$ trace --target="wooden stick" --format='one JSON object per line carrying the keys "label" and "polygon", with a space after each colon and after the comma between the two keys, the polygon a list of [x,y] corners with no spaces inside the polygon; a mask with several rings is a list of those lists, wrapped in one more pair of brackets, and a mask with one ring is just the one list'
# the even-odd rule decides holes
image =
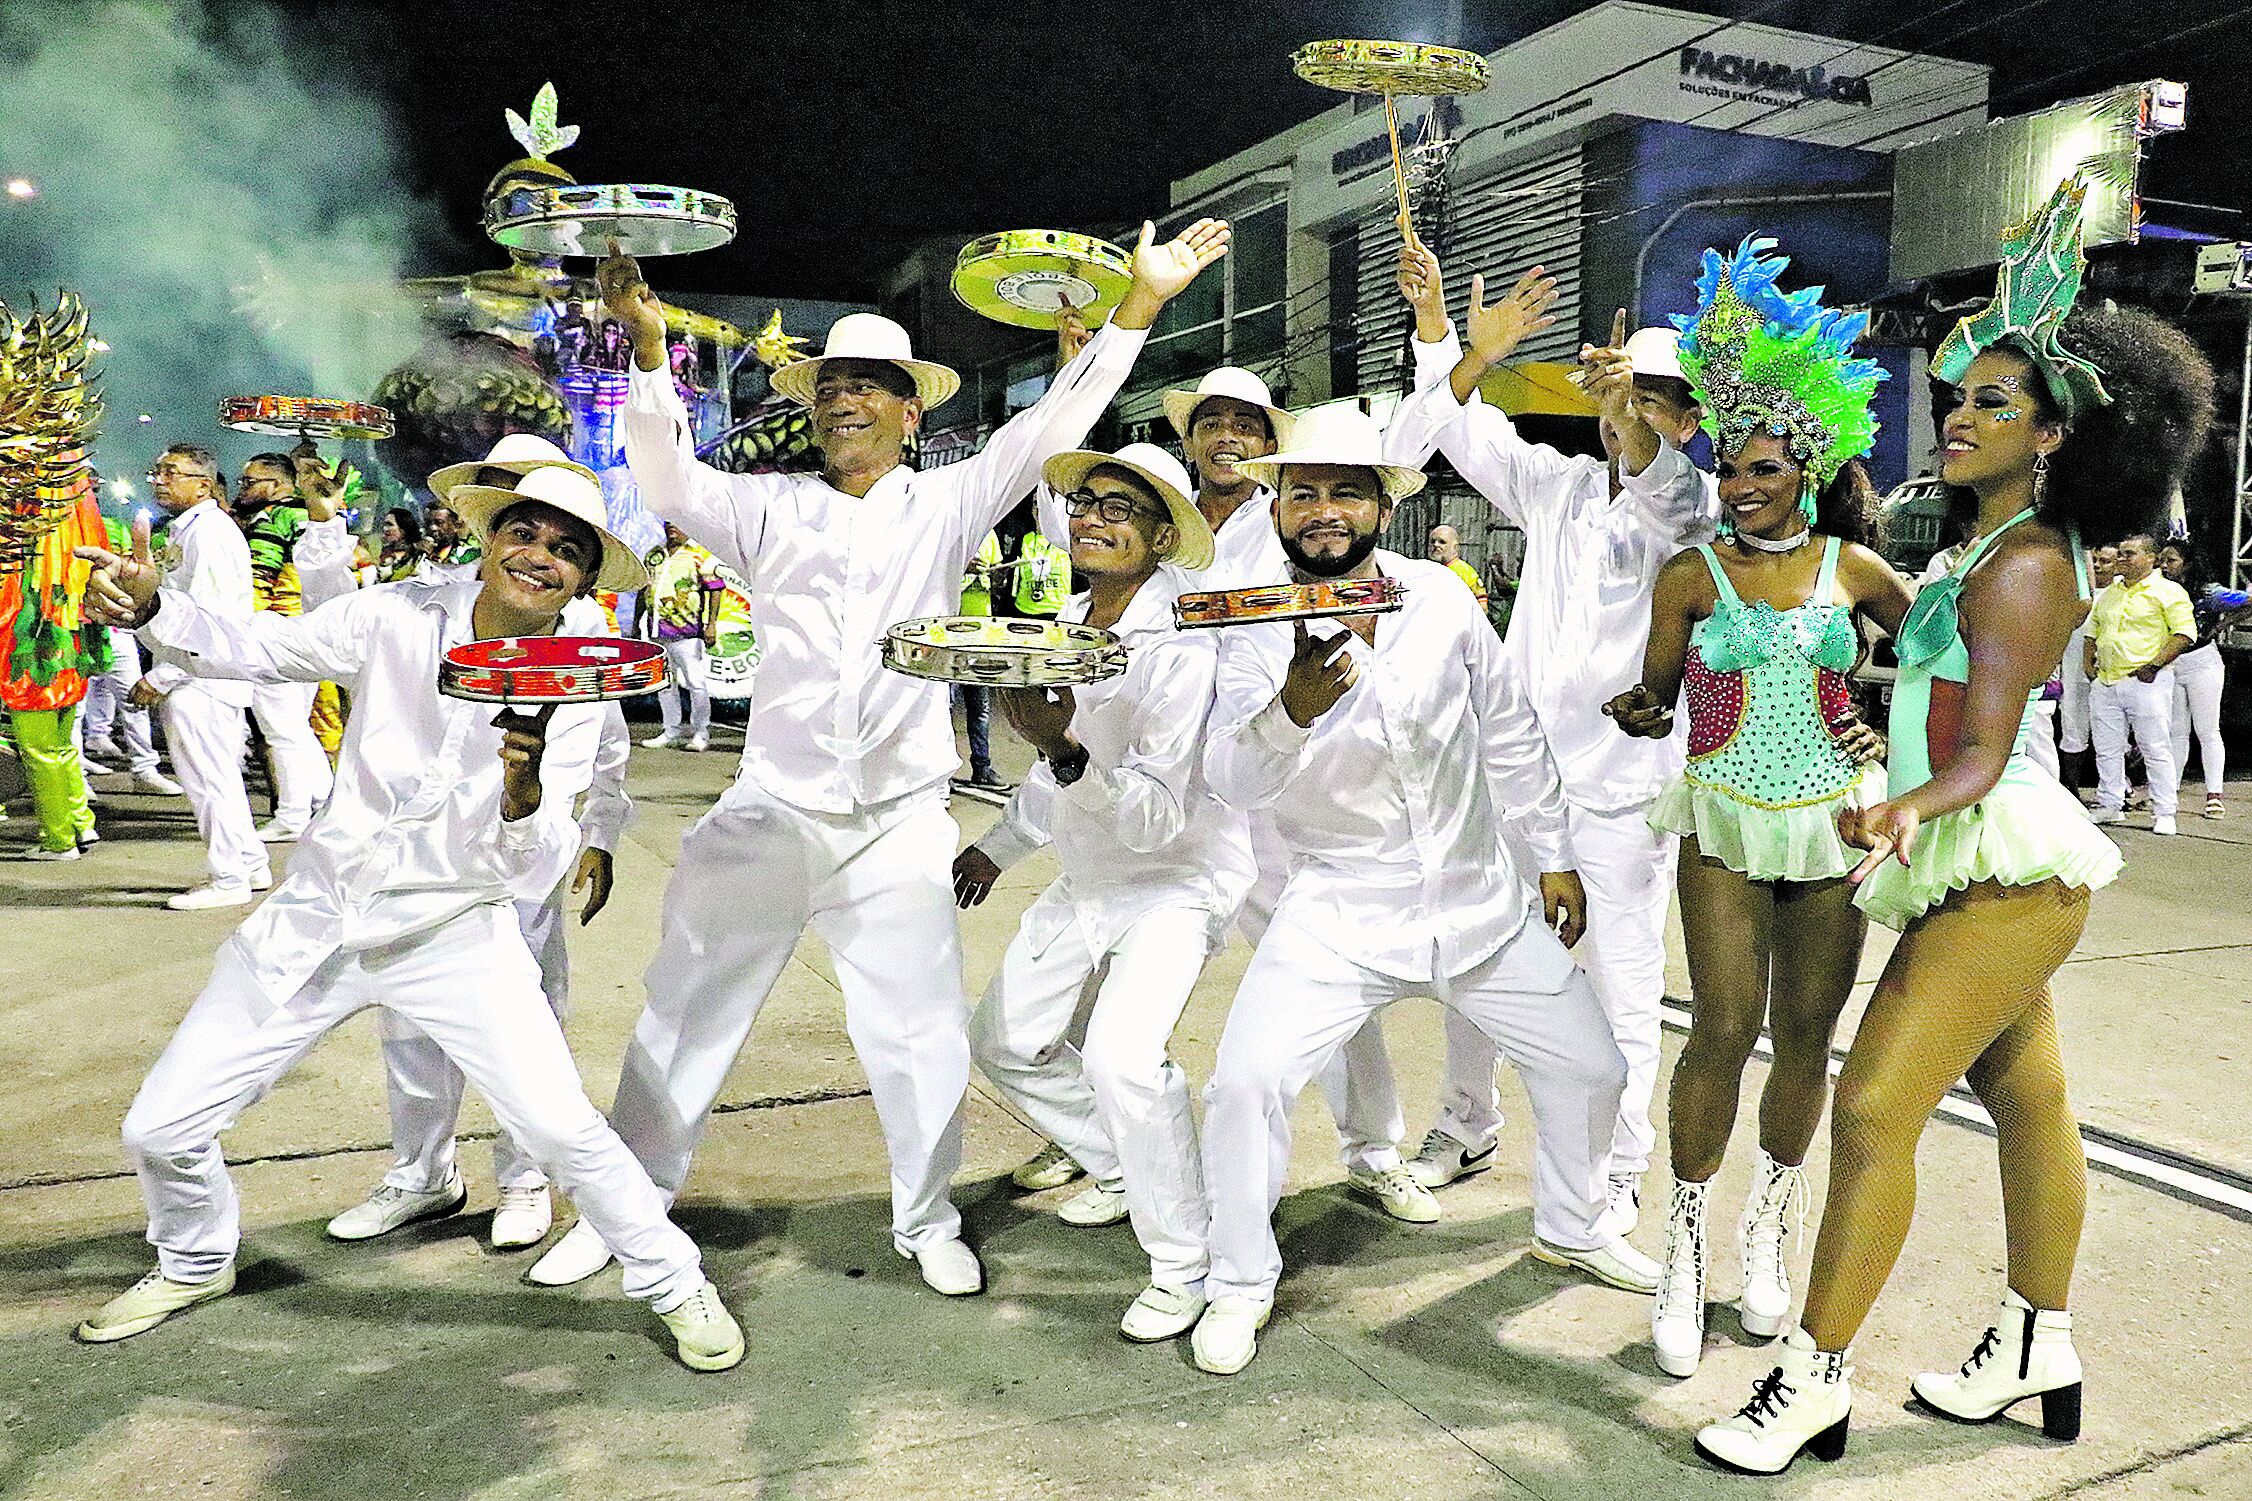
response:
{"label": "wooden stick", "polygon": [[1412,223],[1404,177],[1404,169],[1399,139],[1398,120],[1395,96],[1387,92],[1384,99],[1400,217],[1403,223]]}

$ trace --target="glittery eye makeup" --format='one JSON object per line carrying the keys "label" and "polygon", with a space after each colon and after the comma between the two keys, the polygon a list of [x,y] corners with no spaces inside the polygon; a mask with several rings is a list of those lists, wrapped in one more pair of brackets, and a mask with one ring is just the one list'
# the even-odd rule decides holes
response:
{"label": "glittery eye makeup", "polygon": [[1996,412],[1994,420],[1998,423],[2005,423],[2018,421],[2025,414],[2015,407]]}

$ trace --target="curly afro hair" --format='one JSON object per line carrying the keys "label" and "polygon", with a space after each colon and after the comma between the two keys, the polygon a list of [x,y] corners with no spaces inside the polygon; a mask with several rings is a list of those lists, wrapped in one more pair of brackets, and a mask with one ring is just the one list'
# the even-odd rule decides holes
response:
{"label": "curly afro hair", "polygon": [[[2064,347],[2098,366],[2112,402],[2089,408],[2068,425],[2066,439],[2051,459],[2040,514],[2054,525],[2077,527],[2086,545],[2096,548],[2137,533],[2164,536],[2175,489],[2206,443],[2214,411],[2216,376],[2204,354],[2181,329],[2145,311],[2108,304],[2073,311],[2061,326]],[[2044,378],[2030,383],[2038,421],[2063,422],[2062,409],[2049,392]],[[1949,513],[1964,518],[1976,515],[1976,499],[1968,491],[1948,486]]]}

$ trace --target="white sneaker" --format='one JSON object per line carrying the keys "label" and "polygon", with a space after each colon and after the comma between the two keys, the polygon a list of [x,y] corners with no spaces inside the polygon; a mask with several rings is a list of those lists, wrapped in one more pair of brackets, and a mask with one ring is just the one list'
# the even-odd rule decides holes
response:
{"label": "white sneaker", "polygon": [[183,789],[175,782],[156,770],[134,773],[132,781],[132,790],[137,793],[170,797],[184,796]]}
{"label": "white sneaker", "polygon": [[1188,1291],[1151,1284],[1132,1303],[1121,1321],[1120,1332],[1125,1339],[1138,1343],[1156,1343],[1179,1337],[1195,1326],[1207,1307],[1207,1301],[1201,1291]]}
{"label": "white sneaker", "polygon": [[1783,1332],[1793,1296],[1786,1262],[1786,1244],[1795,1210],[1797,1229],[1803,1234],[1808,1195],[1803,1168],[1779,1164],[1762,1149],[1757,1153],[1754,1183],[1739,1225],[1742,1279],[1738,1310],[1745,1333],[1768,1340]]}
{"label": "white sneaker", "polygon": [[1707,1252],[1706,1217],[1709,1184],[1704,1182],[1676,1182],[1669,1208],[1665,1254],[1652,1306],[1652,1334],[1656,1365],[1667,1374],[1681,1379],[1694,1375],[1700,1362],[1705,1326]]}
{"label": "white sneaker", "polygon": [[684,1302],[657,1314],[675,1338],[678,1358],[690,1369],[706,1373],[730,1369],[744,1359],[745,1345],[741,1327],[724,1303],[715,1285],[707,1277]]}
{"label": "white sneaker", "polygon": [[974,1252],[959,1237],[937,1242],[911,1253],[902,1253],[918,1263],[923,1281],[935,1291],[953,1297],[974,1295],[983,1292],[985,1283],[982,1265]]}
{"label": "white sneaker", "polygon": [[1192,1357],[1198,1368],[1212,1374],[1231,1375],[1243,1370],[1257,1354],[1257,1335],[1270,1319],[1273,1300],[1228,1294],[1210,1302],[1195,1325],[1191,1337]]}
{"label": "white sneaker", "polygon": [[1106,1227],[1128,1219],[1129,1211],[1126,1198],[1122,1190],[1114,1191],[1095,1183],[1060,1207],[1058,1217],[1064,1224],[1085,1228]]}
{"label": "white sneaker", "polygon": [[544,1185],[527,1187],[502,1187],[490,1230],[490,1243],[495,1249],[508,1250],[535,1245],[546,1237],[553,1225],[551,1191]]}
{"label": "white sneaker", "polygon": [[2098,807],[2091,810],[2089,814],[2090,821],[2097,825],[2115,825],[2125,823],[2126,815],[2124,810],[2104,807]]}
{"label": "white sneaker", "polygon": [[1630,1235],[1639,1223],[1641,1173],[1611,1174],[1608,1181],[1606,1224],[1612,1232],[1622,1237]]}
{"label": "white sneaker", "polygon": [[1852,1398],[1848,1352],[1826,1353],[1818,1351],[1803,1330],[1792,1329],[1777,1348],[1781,1362],[1755,1384],[1753,1398],[1730,1419],[1702,1428],[1695,1442],[1696,1453],[1723,1469],[1746,1474],[1775,1474],[1786,1470],[1802,1450],[1826,1462],[1840,1459],[1846,1446]]}
{"label": "white sneaker", "polygon": [[526,1282],[543,1286],[567,1286],[586,1280],[604,1269],[612,1259],[612,1254],[592,1225],[581,1217],[567,1233],[522,1275]]}
{"label": "white sneaker", "polygon": [[269,819],[258,825],[255,832],[263,843],[294,843],[302,834],[305,826],[303,822],[286,821],[277,816]]}
{"label": "white sneaker", "polygon": [[1656,1292],[1660,1274],[1659,1264],[1637,1250],[1620,1237],[1612,1236],[1596,1247],[1582,1250],[1558,1247],[1536,1238],[1529,1249],[1534,1258],[1551,1265],[1579,1270],[1599,1281],[1626,1291],[1648,1294]]}
{"label": "white sneaker", "polygon": [[160,1269],[149,1272],[128,1290],[104,1304],[100,1310],[77,1326],[73,1334],[83,1343],[103,1343],[117,1341],[145,1332],[188,1308],[230,1293],[235,1285],[235,1270],[231,1261],[217,1276],[203,1282],[185,1283],[169,1280]]}
{"label": "white sneaker", "polygon": [[1047,1140],[1036,1154],[1011,1172],[1011,1181],[1017,1187],[1032,1193],[1060,1187],[1085,1175],[1085,1170],[1057,1143]]}
{"label": "white sneaker", "polygon": [[2171,816],[2154,817],[2150,833],[2161,836],[2172,836],[2178,833],[2176,817]]}
{"label": "white sneaker", "polygon": [[466,1204],[466,1186],[457,1172],[436,1190],[420,1192],[408,1191],[383,1182],[362,1202],[330,1219],[325,1230],[330,1237],[341,1241],[359,1241],[375,1238],[410,1223],[457,1213]]}
{"label": "white sneaker", "polygon": [[1487,1170],[1493,1166],[1498,1142],[1490,1141],[1481,1149],[1475,1149],[1440,1128],[1435,1127],[1428,1131],[1416,1156],[1405,1164],[1407,1173],[1426,1189],[1435,1189]]}
{"label": "white sneaker", "polygon": [[675,748],[682,744],[681,737],[673,732],[662,732],[656,735],[645,738],[639,742],[644,748]]}
{"label": "white sneaker", "polygon": [[191,911],[234,907],[246,905],[253,901],[256,893],[249,884],[226,884],[204,883],[168,898],[164,906],[175,911]]}
{"label": "white sneaker", "polygon": [[708,734],[695,734],[687,741],[685,749],[690,752],[707,752],[710,748],[710,739]]}
{"label": "white sneaker", "polygon": [[77,833],[75,839],[77,846],[82,850],[102,842],[103,837],[97,829],[89,827]]}
{"label": "white sneaker", "polygon": [[21,858],[33,861],[72,861],[81,858],[81,851],[75,843],[64,850],[50,850],[36,846],[23,851]]}
{"label": "white sneaker", "polygon": [[2081,1424],[2082,1368],[2071,1340],[2071,1315],[2063,1311],[2036,1311],[2013,1290],[2007,1292],[1998,1324],[1987,1329],[1968,1359],[1956,1372],[1918,1374],[1910,1384],[1916,1400],[1939,1416],[1964,1424],[1991,1422],[2019,1400],[2040,1396],[2044,1435],[2067,1442],[2078,1437]]}
{"label": "white sneaker", "polygon": [[1441,1208],[1429,1189],[1411,1175],[1405,1165],[1396,1165],[1379,1171],[1356,1168],[1347,1171],[1349,1189],[1376,1202],[1387,1215],[1407,1223],[1428,1224],[1441,1219]]}
{"label": "white sneaker", "polygon": [[106,736],[86,740],[81,751],[82,758],[90,763],[98,761],[105,764],[106,768],[123,771],[129,759],[112,738]]}

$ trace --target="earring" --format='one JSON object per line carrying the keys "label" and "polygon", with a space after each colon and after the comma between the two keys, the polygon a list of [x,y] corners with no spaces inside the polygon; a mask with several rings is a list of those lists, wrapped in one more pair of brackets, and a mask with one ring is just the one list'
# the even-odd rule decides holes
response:
{"label": "earring", "polygon": [[1817,514],[1817,500],[1813,477],[1809,475],[1803,480],[1799,506],[1800,513],[1810,529],[1815,525]]}
{"label": "earring", "polygon": [[1736,529],[1731,516],[1724,508],[1716,524],[1716,539],[1724,542],[1734,540]]}
{"label": "earring", "polygon": [[2037,510],[2044,508],[2050,465],[2048,454],[2044,453],[2037,453],[2032,469],[2033,506]]}

